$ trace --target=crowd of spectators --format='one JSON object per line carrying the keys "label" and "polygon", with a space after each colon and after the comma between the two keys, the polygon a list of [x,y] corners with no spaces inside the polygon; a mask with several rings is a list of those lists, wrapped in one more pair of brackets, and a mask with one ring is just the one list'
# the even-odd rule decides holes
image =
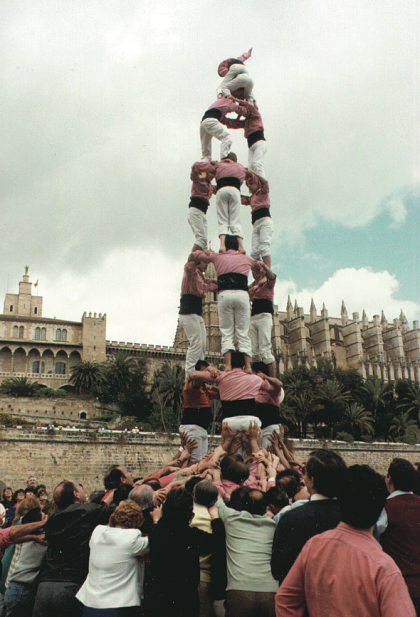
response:
{"label": "crowd of spectators", "polygon": [[271,434],[269,447],[262,449],[262,430],[252,421],[247,431],[234,431],[224,422],[220,445],[197,462],[189,460],[196,445],[192,437],[182,433],[180,450],[161,469],[145,478],[132,478],[130,471],[116,463],[104,473],[104,485],[87,496],[77,479],[65,478],[56,486],[49,502],[47,488],[30,475],[24,488],[4,488],[0,510],[1,592],[0,617],[121,617],[251,617],[326,616],[413,617],[420,614],[420,499],[418,466],[398,457],[391,462],[385,478],[365,464],[348,467],[339,455],[328,448],[312,451],[304,466],[287,447],[281,425]]}

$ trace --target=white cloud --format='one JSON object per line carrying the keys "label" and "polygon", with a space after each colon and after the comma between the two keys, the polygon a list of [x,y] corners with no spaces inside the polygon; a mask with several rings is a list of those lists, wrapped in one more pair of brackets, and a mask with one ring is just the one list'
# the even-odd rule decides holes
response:
{"label": "white cloud", "polygon": [[370,321],[374,315],[380,315],[382,309],[389,322],[398,317],[402,309],[410,324],[414,320],[420,320],[420,304],[410,301],[395,298],[399,288],[399,283],[395,276],[386,271],[380,272],[374,272],[368,268],[347,268],[338,270],[317,289],[303,289],[299,290],[293,281],[280,281],[276,287],[276,301],[281,311],[286,310],[287,296],[291,295],[292,305],[297,298],[298,306],[303,307],[308,314],[312,297],[319,315],[324,302],[330,317],[340,317],[341,305],[343,299],[350,318],[353,312],[359,312],[361,318],[364,309]]}

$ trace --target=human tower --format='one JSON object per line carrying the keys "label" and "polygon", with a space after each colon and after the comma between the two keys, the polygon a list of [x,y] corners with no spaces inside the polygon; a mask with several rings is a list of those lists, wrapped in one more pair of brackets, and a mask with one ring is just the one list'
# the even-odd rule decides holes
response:
{"label": "human tower", "polygon": [[[184,412],[180,429],[198,441],[198,450],[193,457],[199,459],[207,452],[207,429],[211,422],[210,398],[221,396],[223,418],[233,430],[247,432],[252,422],[271,435],[274,426],[278,428],[280,399],[282,395],[281,382],[275,378],[275,361],[271,346],[272,315],[276,276],[271,269],[271,243],[273,224],[270,212],[269,185],[262,164],[267,149],[262,118],[253,93],[253,82],[245,65],[252,53],[251,49],[238,58],[230,58],[220,63],[218,73],[223,79],[217,91],[217,98],[204,113],[200,123],[201,161],[194,163],[191,170],[192,187],[188,218],[195,239],[182,279],[179,319],[189,342],[185,365]],[[206,347],[206,331],[202,313],[202,301],[208,291],[218,291],[218,310],[221,335],[221,351],[225,361],[225,370],[221,372],[205,363]],[[215,194],[220,247],[218,252],[208,251],[207,209]],[[243,130],[248,144],[248,168],[240,164],[231,148],[233,142],[227,129]],[[241,204],[250,206],[253,226],[251,256],[246,253],[240,219]],[[212,138],[220,140],[220,161],[212,160]],[[214,264],[218,281],[204,277],[209,262]],[[251,196],[241,195],[240,189],[244,181]],[[216,392],[204,384],[217,383]],[[250,270],[255,280],[248,285]],[[237,113],[236,119],[228,118],[229,113]]]}

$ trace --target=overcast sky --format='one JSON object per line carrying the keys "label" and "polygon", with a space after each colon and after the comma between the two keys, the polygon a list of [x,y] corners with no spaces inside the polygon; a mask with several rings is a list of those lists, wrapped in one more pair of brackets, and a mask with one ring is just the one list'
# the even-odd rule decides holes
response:
{"label": "overcast sky", "polygon": [[[420,318],[419,267],[420,257],[419,2],[409,0],[331,1],[267,0],[261,3],[184,0],[108,0],[16,0],[0,4],[1,156],[1,241],[0,299],[8,291],[15,294],[26,265],[44,300],[44,316],[80,320],[83,311],[108,313],[107,339],[171,346],[175,334],[182,270],[194,238],[187,222],[191,165],[200,158],[199,121],[216,96],[218,62],[254,47],[252,58],[247,62],[264,122],[268,148],[264,164],[270,186],[274,230],[272,264],[277,274],[276,303],[284,311],[288,295],[308,312],[312,296],[319,311],[324,301],[330,316],[338,316],[343,299],[349,313],[365,309],[370,319],[383,308],[389,322],[403,310],[409,321]],[[242,131],[231,131],[240,162],[247,163],[247,145]],[[207,212],[213,249],[218,246],[215,199]],[[241,215],[248,250],[252,231],[249,210],[243,207]],[[214,156],[219,156],[219,142],[214,143]]]}

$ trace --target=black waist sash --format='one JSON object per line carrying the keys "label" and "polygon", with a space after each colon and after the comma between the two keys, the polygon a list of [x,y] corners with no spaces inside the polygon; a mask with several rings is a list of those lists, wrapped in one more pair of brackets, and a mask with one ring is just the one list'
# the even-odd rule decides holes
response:
{"label": "black waist sash", "polygon": [[217,190],[221,189],[223,187],[227,186],[231,186],[236,188],[240,191],[241,182],[239,178],[233,177],[223,177],[218,180],[217,181]]}
{"label": "black waist sash", "polygon": [[248,145],[249,149],[255,142],[262,140],[265,140],[264,134],[264,130],[259,130],[252,133],[247,137]]}
{"label": "black waist sash", "polygon": [[262,424],[260,429],[263,429],[273,424],[278,424],[280,421],[279,407],[277,406],[266,403],[257,404],[255,406],[255,415],[260,419]]}
{"label": "black waist sash", "polygon": [[229,272],[218,276],[218,291],[231,290],[239,290],[248,291],[247,278],[244,274],[233,272]]}
{"label": "black waist sash", "polygon": [[179,314],[181,315],[196,314],[200,316],[202,315],[202,298],[193,294],[182,294],[181,297]]}
{"label": "black waist sash", "polygon": [[269,313],[274,314],[273,306],[273,302],[271,300],[264,298],[258,298],[253,300],[252,305],[252,310],[251,314],[252,316],[263,313]]}
{"label": "black waist sash", "polygon": [[252,212],[252,224],[253,224],[258,220],[262,218],[269,217],[271,218],[270,210],[266,207],[262,207],[257,209]]}
{"label": "black waist sash", "polygon": [[208,118],[215,118],[218,120],[220,120],[222,113],[220,109],[218,108],[211,108],[206,111],[201,121]]}
{"label": "black waist sash", "polygon": [[205,407],[201,408],[183,408],[183,415],[181,421],[181,425],[189,425],[193,424],[197,425],[206,430],[207,430],[212,420],[212,414],[211,407]]}
{"label": "black waist sash", "polygon": [[249,416],[257,416],[256,409],[255,399],[243,399],[245,400],[222,401],[222,418],[223,420],[228,417],[232,417],[244,415]]}
{"label": "black waist sash", "polygon": [[188,207],[190,208],[193,207],[198,209],[204,213],[206,215],[209,205],[210,204],[203,199],[196,196],[192,196]]}

